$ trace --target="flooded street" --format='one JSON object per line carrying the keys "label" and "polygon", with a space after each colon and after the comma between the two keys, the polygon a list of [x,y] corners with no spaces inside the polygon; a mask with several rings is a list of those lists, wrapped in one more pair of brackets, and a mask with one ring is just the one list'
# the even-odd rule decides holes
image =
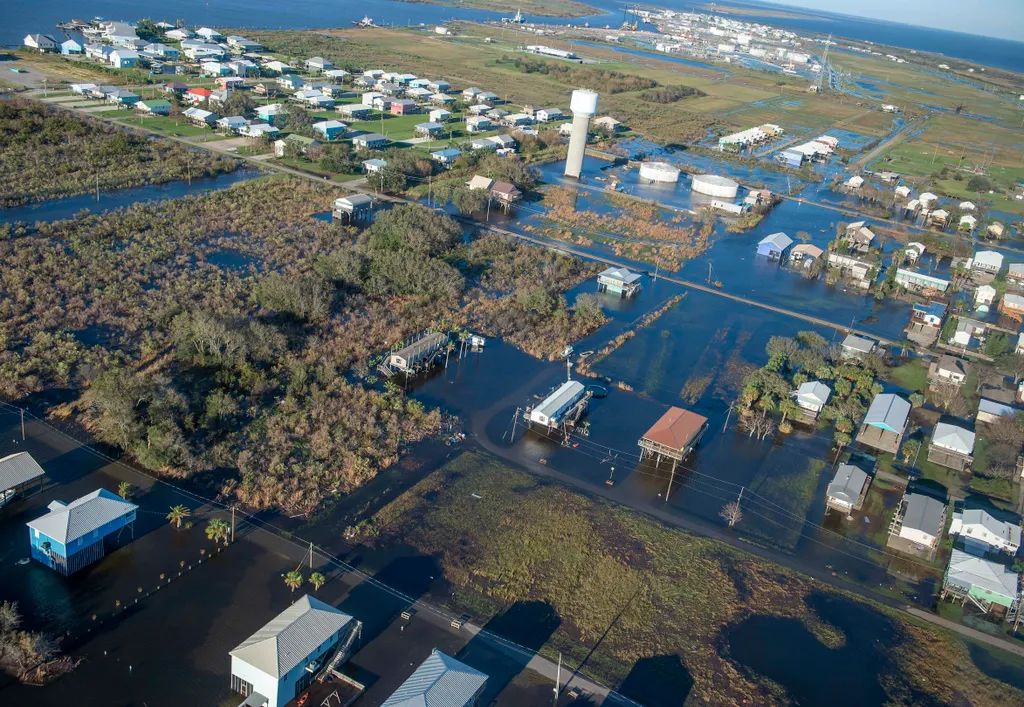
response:
{"label": "flooded street", "polygon": [[[551,680],[524,666],[553,633],[539,607],[515,603],[483,628],[526,648],[513,655],[485,635],[450,628],[454,591],[437,560],[405,545],[369,548],[348,543],[345,530],[368,517],[465,449],[487,451],[540,476],[701,534],[718,538],[817,577],[878,592],[896,605],[934,606],[935,574],[907,565],[894,572],[884,551],[886,532],[880,521],[903,492],[880,481],[873,490],[875,506],[852,520],[825,510],[824,493],[833,473],[832,428],[824,423],[757,440],[741,430],[733,410],[746,374],[765,363],[768,339],[813,330],[832,343],[843,338],[838,330],[652,276],[650,266],[615,255],[614,241],[596,241],[575,249],[647,273],[640,293],[630,300],[600,291],[591,279],[564,293],[570,305],[582,293],[595,294],[609,321],[574,347],[573,362],[638,326],[642,318],[680,295],[680,301],[605,357],[590,362],[592,378],[571,375],[608,393],[591,400],[582,431],[558,439],[525,429],[521,413],[566,379],[568,369],[556,350],[543,362],[498,339],[422,376],[395,380],[414,399],[457,416],[468,438],[450,447],[437,440],[421,444],[350,496],[330,500],[311,517],[236,517],[237,541],[224,549],[205,537],[208,519],[232,517],[217,501],[149,478],[30,418],[24,442],[17,413],[0,411],[0,456],[27,450],[47,469],[48,485],[42,492],[4,508],[0,516],[0,584],[4,598],[19,602],[27,628],[61,635],[65,652],[84,658],[79,670],[44,689],[0,683],[0,703],[52,705],[236,705],[240,699],[229,691],[229,651],[295,599],[281,578],[306,562],[330,580],[316,595],[364,622],[363,638],[349,673],[369,688],[359,705],[380,705],[433,646],[491,675],[483,703],[513,706],[551,702]],[[785,200],[751,231],[733,234],[719,220],[704,254],[683,263],[673,277],[697,283],[720,281],[722,292],[895,340],[901,339],[912,305],[830,285],[755,254],[756,243],[779,230],[825,250],[844,214],[813,204]],[[817,607],[847,638],[846,646],[832,651],[795,619],[747,616],[722,637],[722,651],[737,664],[777,682],[802,704],[882,705],[875,653],[892,638],[892,623],[882,615],[850,602]],[[139,509],[132,540],[69,579],[29,560],[26,521],[38,517],[52,500],[68,501],[99,488],[115,489],[122,480],[132,484]],[[4,220],[30,222],[71,217],[81,209],[104,210],[230,186],[258,175],[242,171],[208,180],[147,187],[95,197],[84,196],[7,210]],[[696,451],[677,468],[639,460],[638,440],[671,405],[705,415],[709,428]],[[616,168],[632,195],[657,201],[669,213],[702,205],[684,181],[670,188],[641,184],[632,170]],[[491,223],[560,248],[565,243],[536,234],[548,214],[542,200],[505,215],[493,214]],[[1024,685],[1024,664],[971,644],[971,657],[982,671],[1012,684]],[[263,261],[225,246],[205,260],[226,270],[258,272]],[[576,208],[606,214],[617,207],[596,190],[581,191]],[[768,170],[758,175],[773,188],[827,192]],[[730,531],[719,515],[723,505],[742,497],[745,519]],[[177,503],[190,507],[192,528],[174,528],[165,516]],[[838,698],[818,676],[847,668]],[[672,704],[673,688],[666,682],[646,704]],[[603,162],[586,160],[589,185],[608,173]],[[542,167],[545,182],[559,185],[562,162]],[[948,262],[925,257],[924,267],[948,274]],[[85,331],[82,341],[104,341],[115,332]],[[408,625],[398,616],[420,599],[417,616]],[[898,244],[885,242],[882,257],[890,257]],[[690,165],[712,167],[711,160],[693,158]],[[781,640],[789,651],[772,651]]]}

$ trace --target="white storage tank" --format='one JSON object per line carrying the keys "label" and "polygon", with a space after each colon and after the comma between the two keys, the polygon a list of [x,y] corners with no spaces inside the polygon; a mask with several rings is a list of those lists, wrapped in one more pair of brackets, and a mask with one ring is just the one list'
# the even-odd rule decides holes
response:
{"label": "white storage tank", "polygon": [[715,197],[726,199],[732,199],[736,197],[739,187],[738,183],[728,178],[715,175],[695,175],[692,180],[692,190],[695,192]]}
{"label": "white storage tank", "polygon": [[663,162],[653,161],[642,163],[639,170],[639,176],[643,180],[660,183],[674,183],[678,182],[680,174],[680,170],[669,163]]}

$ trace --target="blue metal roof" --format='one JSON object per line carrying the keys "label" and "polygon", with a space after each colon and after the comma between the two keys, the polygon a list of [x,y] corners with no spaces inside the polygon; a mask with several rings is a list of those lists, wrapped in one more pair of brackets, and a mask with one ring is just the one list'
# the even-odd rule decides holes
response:
{"label": "blue metal roof", "polygon": [[471,704],[486,682],[486,675],[470,667],[439,651],[435,647],[430,655],[402,685],[383,703],[382,707],[466,707]]}
{"label": "blue metal roof", "polygon": [[904,430],[911,408],[911,404],[899,396],[892,394],[879,394],[873,401],[864,420],[865,424],[873,426],[899,434]]}

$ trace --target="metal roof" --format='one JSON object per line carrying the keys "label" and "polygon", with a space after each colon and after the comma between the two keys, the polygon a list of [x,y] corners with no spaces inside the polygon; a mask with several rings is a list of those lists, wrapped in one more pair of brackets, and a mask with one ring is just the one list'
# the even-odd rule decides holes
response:
{"label": "metal roof", "polygon": [[841,463],[838,468],[833,479],[827,488],[827,496],[839,500],[852,506],[857,503],[868,479],[868,475],[861,469],[851,464]]}
{"label": "metal roof", "polygon": [[26,524],[31,528],[62,544],[66,545],[88,534],[106,524],[138,508],[139,507],[104,489],[99,489],[68,504],[56,500],[48,505],[49,513]]}
{"label": "metal roof", "polygon": [[0,492],[8,490],[43,476],[45,472],[29,453],[22,452],[9,455],[0,459]]}
{"label": "metal roof", "polygon": [[904,428],[911,409],[911,403],[894,394],[879,394],[873,401],[864,420],[865,424],[888,430],[895,433],[900,433]]}
{"label": "metal roof", "polygon": [[[959,521],[961,527],[979,525],[995,536],[1014,545],[1019,546],[1021,542],[1021,527],[1013,523],[998,520],[982,509],[970,509],[954,515],[954,522]],[[972,537],[968,533],[966,537]]]}
{"label": "metal roof", "polygon": [[933,437],[933,444],[938,447],[969,456],[973,452],[975,441],[975,433],[971,431],[946,423],[941,422],[936,424]]}
{"label": "metal roof", "polygon": [[979,251],[974,257],[974,264],[990,267],[998,270],[1002,267],[1003,259],[1003,255],[995,251],[988,250],[990,251]]}
{"label": "metal roof", "polygon": [[758,245],[771,244],[780,252],[784,251],[794,242],[787,234],[780,232],[768,236],[761,240]]}
{"label": "metal roof", "polygon": [[830,397],[831,391],[829,387],[819,381],[809,381],[802,384],[798,389],[795,394],[798,400],[819,405],[825,405]]}
{"label": "metal roof", "polygon": [[286,675],[295,667],[304,662],[321,646],[352,621],[353,617],[309,595],[304,595],[229,653],[230,655],[276,679]]}
{"label": "metal roof", "polygon": [[869,353],[876,347],[876,342],[870,339],[852,334],[848,334],[842,342],[842,347],[864,353]]}
{"label": "metal roof", "polygon": [[609,267],[598,276],[616,280],[626,284],[630,284],[640,279],[642,275],[638,273],[631,273],[628,269],[619,267]]}
{"label": "metal roof", "polygon": [[435,647],[430,655],[402,685],[383,703],[382,707],[466,707],[470,705],[487,680],[486,675],[439,651]]}
{"label": "metal roof", "polygon": [[582,383],[575,381],[568,381],[563,384],[546,398],[534,409],[533,414],[538,415],[542,415],[550,418],[554,416],[567,404],[571,401],[579,398],[583,393],[585,389]]}
{"label": "metal roof", "polygon": [[707,423],[706,417],[678,407],[672,407],[643,435],[643,439],[663,445],[672,449],[681,450],[687,447],[693,439]]}
{"label": "metal roof", "polygon": [[907,493],[904,498],[906,506],[903,522],[903,527],[918,530],[937,538],[943,533],[942,517],[946,507],[944,503],[925,495],[913,493]]}
{"label": "metal roof", "polygon": [[974,556],[954,548],[951,553],[949,566],[946,575],[947,579],[962,585],[975,586],[1011,599],[1017,596],[1019,576],[1003,565]]}
{"label": "metal roof", "polygon": [[1018,410],[1010,406],[988,399],[982,398],[979,402],[979,412],[985,412],[994,415],[1016,415]]}

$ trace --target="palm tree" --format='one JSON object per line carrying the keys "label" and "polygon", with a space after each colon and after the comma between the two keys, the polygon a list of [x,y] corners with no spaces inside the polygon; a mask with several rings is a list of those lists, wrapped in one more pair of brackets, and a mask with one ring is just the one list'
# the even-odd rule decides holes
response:
{"label": "palm tree", "polygon": [[314,586],[314,590],[317,591],[326,583],[326,578],[322,573],[318,572],[313,572],[309,578],[309,582]]}
{"label": "palm tree", "polygon": [[170,512],[166,516],[168,520],[176,525],[179,530],[184,519],[190,516],[190,510],[186,507],[179,504],[170,508]]}
{"label": "palm tree", "polygon": [[223,539],[227,546],[230,529],[226,521],[216,518],[210,520],[206,528],[206,534],[209,539],[216,541]]}
{"label": "palm tree", "polygon": [[284,582],[291,590],[293,592],[303,584],[304,580],[302,573],[298,570],[294,570],[287,573],[284,578]]}
{"label": "palm tree", "polygon": [[126,500],[133,494],[133,488],[131,484],[127,481],[123,481],[118,484],[117,494],[122,498]]}

